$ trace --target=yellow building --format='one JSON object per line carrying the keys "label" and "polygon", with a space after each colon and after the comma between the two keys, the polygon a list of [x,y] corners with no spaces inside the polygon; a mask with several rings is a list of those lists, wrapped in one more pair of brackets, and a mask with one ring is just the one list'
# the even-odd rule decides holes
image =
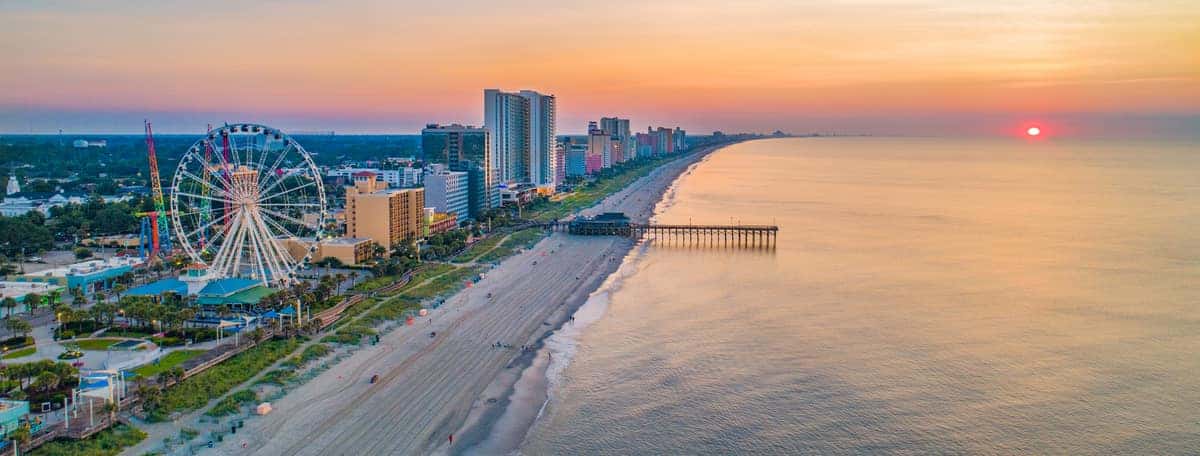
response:
{"label": "yellow building", "polygon": [[344,212],[346,228],[345,236],[349,238],[367,238],[384,247],[391,248],[405,240],[421,237],[423,230],[424,189],[388,189],[386,183],[378,181],[375,174],[370,172],[360,172],[353,175],[355,185],[346,187],[346,207]]}
{"label": "yellow building", "polygon": [[[344,265],[353,266],[369,260],[372,256],[374,243],[370,239],[360,238],[332,238],[324,239],[317,243],[318,248],[309,261],[315,263],[331,257],[336,258]],[[277,242],[295,258],[303,258],[314,241],[310,238],[281,238]]]}
{"label": "yellow building", "polygon": [[365,261],[371,258],[373,247],[373,243],[370,239],[360,238],[335,238],[323,240],[319,244],[318,255],[320,258],[316,260],[332,257],[338,259],[342,264],[349,265],[356,265]]}

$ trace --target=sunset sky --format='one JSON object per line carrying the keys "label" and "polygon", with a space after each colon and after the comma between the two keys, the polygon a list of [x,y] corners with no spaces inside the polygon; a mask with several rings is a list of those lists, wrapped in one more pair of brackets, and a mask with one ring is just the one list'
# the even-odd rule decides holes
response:
{"label": "sunset sky", "polygon": [[648,123],[678,125],[696,132],[769,130],[931,134],[984,134],[1004,132],[1030,119],[1084,135],[1125,128],[1141,133],[1200,129],[1200,1],[914,0],[775,1],[762,0],[578,1],[259,1],[0,1],[0,132],[137,132],[147,116],[164,132],[198,132],[206,122],[258,121],[288,129],[410,133],[428,122],[482,123],[482,88],[533,89],[558,96],[560,133],[584,132],[587,120],[606,115],[628,116],[639,130]]}

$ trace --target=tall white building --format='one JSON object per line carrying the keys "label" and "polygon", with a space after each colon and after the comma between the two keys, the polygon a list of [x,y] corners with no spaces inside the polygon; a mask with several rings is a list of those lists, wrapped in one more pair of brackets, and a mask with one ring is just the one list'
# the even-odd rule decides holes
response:
{"label": "tall white building", "polygon": [[469,219],[468,173],[448,170],[443,166],[435,166],[430,168],[424,178],[425,196],[425,204],[439,212],[456,214],[460,220]]}
{"label": "tall white building", "polygon": [[498,171],[501,183],[517,182],[524,181],[525,165],[529,151],[529,100],[517,94],[504,92],[497,89],[484,89],[485,113],[484,128],[488,130],[492,146],[492,168]]}
{"label": "tall white building", "polygon": [[556,98],[552,95],[543,95],[535,91],[523,90],[519,94],[530,102],[530,141],[529,182],[539,186],[548,186],[553,188],[558,185],[555,177],[556,159]]}
{"label": "tall white building", "polygon": [[534,91],[524,90],[517,93],[504,92],[498,89],[484,89],[485,114],[484,127],[488,130],[492,146],[491,162],[503,183],[530,183],[541,186],[553,186],[557,184],[555,177],[556,115],[556,104],[554,95],[544,95]]}

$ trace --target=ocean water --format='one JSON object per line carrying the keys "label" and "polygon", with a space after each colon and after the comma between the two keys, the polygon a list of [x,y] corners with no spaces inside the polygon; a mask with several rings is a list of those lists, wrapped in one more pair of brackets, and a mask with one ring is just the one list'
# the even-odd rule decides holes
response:
{"label": "ocean water", "polygon": [[853,138],[763,140],[736,145],[714,153],[679,180],[658,211],[658,221],[682,223],[776,223],[782,227],[776,251],[759,251],[643,245],[630,254],[620,272],[582,309],[577,324],[550,339],[549,397],[519,450],[523,454],[1191,454],[1200,453],[1200,146],[1195,143]]}

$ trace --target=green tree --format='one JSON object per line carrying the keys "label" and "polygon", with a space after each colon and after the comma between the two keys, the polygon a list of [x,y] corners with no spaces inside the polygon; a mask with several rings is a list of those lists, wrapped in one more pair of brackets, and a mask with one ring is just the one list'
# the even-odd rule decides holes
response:
{"label": "green tree", "polygon": [[5,322],[6,329],[13,333],[19,334],[26,337],[32,331],[32,327],[30,323],[24,320],[17,318],[8,318]]}
{"label": "green tree", "polygon": [[74,255],[77,259],[81,260],[89,258],[93,256],[93,252],[89,249],[85,247],[79,247],[74,249]]}
{"label": "green tree", "polygon": [[23,302],[25,308],[27,312],[32,315],[35,309],[41,306],[43,299],[41,295],[37,293],[32,292],[25,295]]}
{"label": "green tree", "polygon": [[72,297],[72,305],[79,307],[83,307],[87,302],[87,296],[80,287],[75,287],[70,289],[70,293]]}
{"label": "green tree", "polygon": [[8,311],[8,314],[6,318],[11,318],[13,311],[18,305],[18,303],[15,298],[11,297],[5,297],[1,302],[0,300],[0,305]]}

